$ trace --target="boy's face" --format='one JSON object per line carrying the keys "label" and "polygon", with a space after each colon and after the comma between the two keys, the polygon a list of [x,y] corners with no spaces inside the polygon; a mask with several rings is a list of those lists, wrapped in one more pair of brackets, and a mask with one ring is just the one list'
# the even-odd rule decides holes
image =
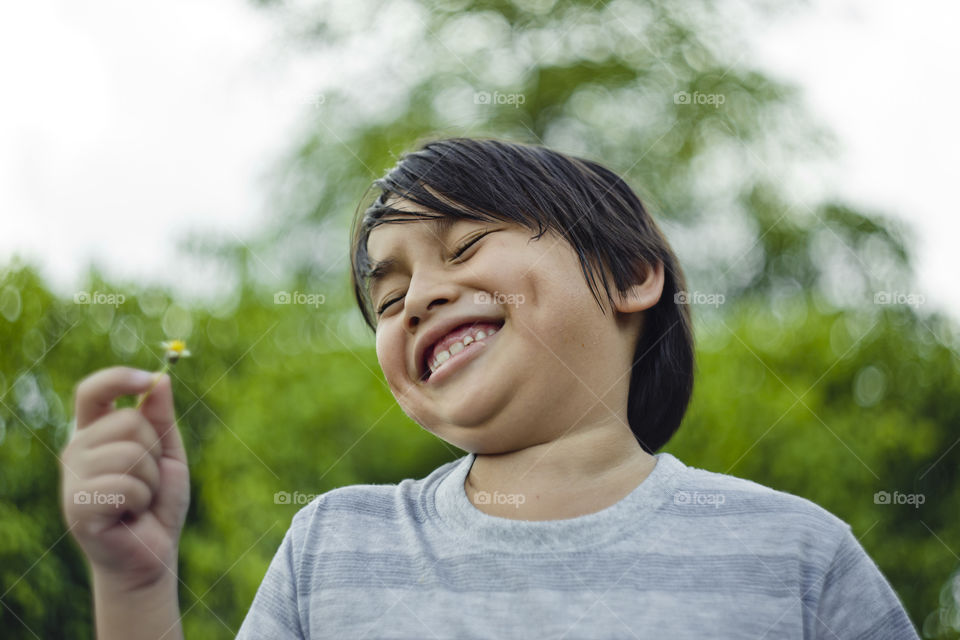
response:
{"label": "boy's face", "polygon": [[[397,258],[397,270],[370,285],[374,310],[399,297],[382,312],[376,330],[376,353],[392,392],[405,413],[430,432],[464,450],[489,454],[506,452],[552,440],[572,428],[619,420],[625,425],[630,366],[643,314],[601,312],[584,278],[577,255],[566,241],[550,232],[532,241],[533,231],[515,223],[457,220],[442,234],[435,220],[416,219],[377,227],[370,234],[367,247],[372,262]],[[447,349],[436,349],[454,354],[425,381],[422,358],[452,327],[483,322],[502,326],[491,336]],[[485,232],[458,258],[452,257],[456,249]],[[405,201],[396,208],[417,209],[417,205]]]}

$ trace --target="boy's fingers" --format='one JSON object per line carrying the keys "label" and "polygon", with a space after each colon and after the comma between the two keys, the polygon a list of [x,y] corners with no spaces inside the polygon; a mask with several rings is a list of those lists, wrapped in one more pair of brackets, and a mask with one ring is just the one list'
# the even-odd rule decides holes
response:
{"label": "boy's fingers", "polygon": [[142,480],[150,489],[154,493],[159,489],[160,481],[159,467],[155,458],[138,443],[130,441],[120,441],[110,443],[98,448],[97,455],[89,455],[81,472],[87,478],[94,478],[107,475],[128,475]]}
{"label": "boy's fingers", "polygon": [[164,374],[161,379],[149,394],[141,407],[140,411],[154,427],[162,446],[163,456],[171,457],[185,463],[186,457],[179,431],[175,423],[174,407],[171,380],[168,374]]}
{"label": "boy's fingers", "polygon": [[140,393],[149,388],[155,374],[124,366],[118,366],[100,370],[83,379],[76,388],[76,430],[82,429],[114,409],[114,399],[120,396]]}
{"label": "boy's fingers", "polygon": [[93,450],[110,443],[127,441],[137,443],[150,453],[152,457],[158,461],[162,455],[162,445],[152,424],[137,410],[129,408],[115,410],[97,420],[97,428],[88,428],[78,433],[78,439],[83,443],[79,445],[82,450]]}

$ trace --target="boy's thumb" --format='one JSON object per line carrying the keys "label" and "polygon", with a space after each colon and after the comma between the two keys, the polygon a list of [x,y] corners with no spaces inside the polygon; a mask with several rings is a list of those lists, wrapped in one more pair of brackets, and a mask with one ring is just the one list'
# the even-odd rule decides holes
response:
{"label": "boy's thumb", "polygon": [[141,412],[153,426],[161,442],[163,455],[187,462],[181,438],[175,422],[175,416],[171,380],[168,374],[163,374],[161,379],[149,394],[140,408]]}

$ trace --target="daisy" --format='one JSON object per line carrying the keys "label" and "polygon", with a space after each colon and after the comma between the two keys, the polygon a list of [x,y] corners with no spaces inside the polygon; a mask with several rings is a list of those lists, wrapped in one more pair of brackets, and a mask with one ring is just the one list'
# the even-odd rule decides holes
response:
{"label": "daisy", "polygon": [[168,364],[174,364],[182,357],[186,357],[190,356],[190,351],[186,349],[186,345],[184,341],[177,339],[173,340],[161,342],[161,345],[166,351],[165,357]]}
{"label": "daisy", "polygon": [[180,358],[187,357],[191,355],[190,351],[186,348],[186,344],[183,340],[175,339],[174,340],[164,341],[160,343],[165,351],[165,363],[162,369],[154,376],[154,380],[149,389],[140,396],[135,408],[139,408],[144,402],[163,376]]}

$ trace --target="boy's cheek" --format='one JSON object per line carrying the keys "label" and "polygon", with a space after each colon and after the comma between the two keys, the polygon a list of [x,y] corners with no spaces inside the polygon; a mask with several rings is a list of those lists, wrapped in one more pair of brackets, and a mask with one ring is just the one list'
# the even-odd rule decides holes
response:
{"label": "boy's cheek", "polygon": [[387,331],[377,333],[376,344],[376,350],[378,361],[391,391],[395,394],[402,392],[405,387],[410,384],[410,374],[407,370],[407,361],[403,348],[397,345],[403,345],[403,336]]}
{"label": "boy's cheek", "polygon": [[390,345],[390,341],[386,331],[378,331],[376,335],[376,352],[378,361],[386,377],[389,382],[396,374],[397,358],[396,354],[391,352]]}
{"label": "boy's cheek", "polygon": [[382,322],[378,327],[375,334],[375,348],[378,359],[382,364],[383,361],[383,348],[385,345],[385,333],[382,329]]}

